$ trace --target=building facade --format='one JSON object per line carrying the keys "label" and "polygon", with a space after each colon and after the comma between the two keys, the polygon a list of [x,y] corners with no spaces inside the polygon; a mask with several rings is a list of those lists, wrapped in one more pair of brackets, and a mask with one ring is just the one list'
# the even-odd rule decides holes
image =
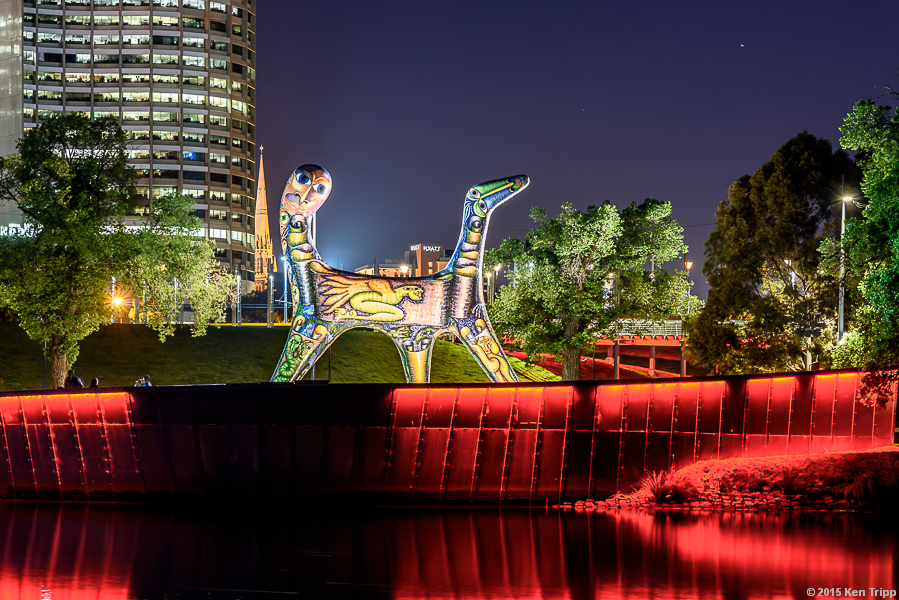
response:
{"label": "building facade", "polygon": [[447,254],[443,245],[425,244],[419,244],[411,245],[409,250],[404,253],[404,259],[412,271],[414,277],[418,277],[430,275],[436,273],[447,265],[450,257]]}
{"label": "building facade", "polygon": [[[130,139],[130,162],[142,175],[138,190],[147,200],[151,194],[182,192],[195,198],[195,209],[202,222],[203,235],[215,244],[217,258],[242,276],[244,291],[252,290],[255,271],[255,0],[0,0],[0,155],[15,152],[15,143],[26,128],[38,126],[42,117],[53,112],[79,112],[96,118],[109,116],[119,119]],[[13,206],[0,206],[0,233],[22,223]],[[131,218],[136,225],[147,210],[141,206]]]}

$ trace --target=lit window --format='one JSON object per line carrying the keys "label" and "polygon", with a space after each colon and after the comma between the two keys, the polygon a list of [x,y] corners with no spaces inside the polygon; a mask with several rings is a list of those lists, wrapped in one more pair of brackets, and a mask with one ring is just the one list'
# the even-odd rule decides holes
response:
{"label": "lit window", "polygon": [[[149,16],[124,16],[122,19],[122,24],[126,26],[141,26],[145,27],[149,25]],[[118,24],[118,17],[115,17],[116,21],[110,24]],[[95,17],[95,24],[99,24],[97,21],[100,17]]]}
{"label": "lit window", "polygon": [[150,35],[122,35],[122,41],[123,45],[148,45],[150,42]]}
{"label": "lit window", "polygon": [[182,40],[182,44],[184,47],[201,48],[205,48],[205,41],[203,38],[185,37]]}
{"label": "lit window", "polygon": [[204,105],[205,101],[205,96],[197,94],[183,94],[183,104]]}
{"label": "lit window", "polygon": [[100,83],[119,83],[119,72],[94,72],[93,79],[95,84]]}
{"label": "lit window", "polygon": [[148,73],[143,74],[137,73],[132,74],[123,74],[123,81],[126,83],[149,83],[150,77]]}
{"label": "lit window", "polygon": [[117,45],[120,39],[118,35],[94,35],[93,42],[94,46],[111,45]]}
{"label": "lit window", "polygon": [[204,57],[188,56],[183,56],[182,59],[183,65],[189,67],[194,67],[205,68],[205,62],[206,62]]}
{"label": "lit window", "polygon": [[153,53],[153,64],[172,65],[178,65],[179,61],[179,57],[177,55],[159,54]]}
{"label": "lit window", "polygon": [[157,112],[153,111],[153,120],[157,122],[168,122],[175,123],[179,122],[179,113],[173,112]]}
{"label": "lit window", "polygon": [[225,159],[225,155],[214,153],[210,153],[210,163],[225,164],[226,160]]}
{"label": "lit window", "polygon": [[66,72],[66,82],[71,83],[89,83],[91,79],[90,73],[82,73]]}
{"label": "lit window", "polygon": [[123,64],[148,64],[150,61],[150,54],[122,54],[122,60]]}
{"label": "lit window", "polygon": [[122,95],[122,100],[125,102],[149,102],[149,92],[124,92]]}
{"label": "lit window", "polygon": [[93,59],[94,64],[118,64],[120,60],[119,54],[111,55],[113,54],[94,54]]}
{"label": "lit window", "polygon": [[185,113],[183,116],[183,123],[191,125],[205,125],[205,115],[189,113]]}
{"label": "lit window", "polygon": [[[179,23],[179,19],[175,17],[171,17],[159,16],[153,15],[153,27],[177,27]],[[185,26],[188,26],[186,22],[189,20],[196,20],[184,18]]]}
{"label": "lit window", "polygon": [[166,93],[155,92],[153,95],[153,103],[177,103],[179,100],[179,93]]}

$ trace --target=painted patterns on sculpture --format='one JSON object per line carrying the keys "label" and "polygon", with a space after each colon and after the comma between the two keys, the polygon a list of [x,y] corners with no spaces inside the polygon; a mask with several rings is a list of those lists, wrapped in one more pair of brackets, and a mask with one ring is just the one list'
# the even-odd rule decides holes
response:
{"label": "painted patterns on sculpture", "polygon": [[446,269],[430,276],[415,278],[391,278],[359,275],[334,269],[323,261],[308,236],[308,221],[328,197],[332,184],[330,175],[321,167],[305,164],[292,174],[283,193],[280,210],[282,248],[289,258],[289,272],[298,304],[287,342],[271,381],[292,381],[302,378],[318,358],[341,333],[356,327],[373,328],[391,337],[399,351],[407,381],[419,383],[429,382],[431,354],[434,340],[442,333],[449,332],[459,338],[493,382],[518,381],[490,325],[483,299],[481,270],[486,232],[491,211],[525,188],[530,181],[523,175],[497,180],[473,186],[466,195],[460,239]]}

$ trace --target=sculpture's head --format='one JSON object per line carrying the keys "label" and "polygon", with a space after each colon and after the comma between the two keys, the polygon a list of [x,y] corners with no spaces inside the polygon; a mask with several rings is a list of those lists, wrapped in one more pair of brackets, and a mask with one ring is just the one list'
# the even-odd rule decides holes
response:
{"label": "sculpture's head", "polygon": [[330,174],[323,168],[315,165],[304,165],[297,168],[289,179],[282,196],[280,209],[282,225],[294,215],[311,216],[317,211],[327,198],[332,188],[332,182]]}
{"label": "sculpture's head", "polygon": [[473,216],[484,218],[495,208],[521,191],[529,184],[529,179],[524,174],[483,183],[474,186],[467,192],[466,203],[471,205],[471,212]]}

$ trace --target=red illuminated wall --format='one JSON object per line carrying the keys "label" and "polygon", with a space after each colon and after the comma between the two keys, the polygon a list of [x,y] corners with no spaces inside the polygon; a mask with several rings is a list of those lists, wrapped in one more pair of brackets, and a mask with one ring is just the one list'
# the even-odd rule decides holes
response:
{"label": "red illuminated wall", "polygon": [[877,411],[858,398],[858,372],[820,372],[743,378],[697,378],[649,383],[586,382],[575,385],[388,386],[276,384],[139,388],[98,393],[0,394],[0,495],[8,497],[84,498],[100,499],[201,494],[347,495],[380,503],[507,504],[551,503],[629,489],[646,471],[680,467],[706,458],[813,453],[877,447],[894,443],[895,402]]}

